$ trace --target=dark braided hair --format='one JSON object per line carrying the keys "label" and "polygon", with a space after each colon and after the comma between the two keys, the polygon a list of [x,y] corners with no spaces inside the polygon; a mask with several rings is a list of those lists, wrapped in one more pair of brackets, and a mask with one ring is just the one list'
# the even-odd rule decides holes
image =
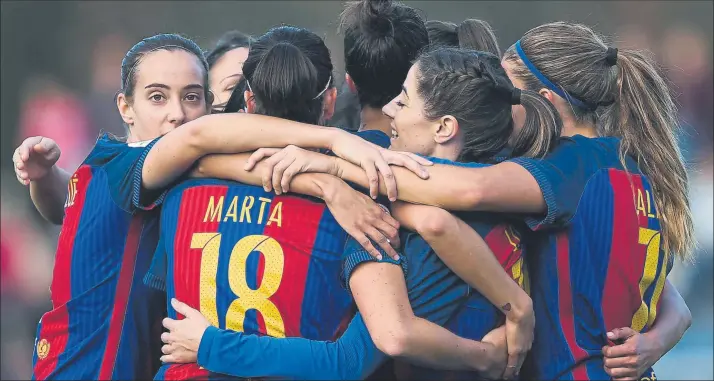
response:
{"label": "dark braided hair", "polygon": [[499,58],[490,53],[451,48],[442,48],[424,54],[418,60],[417,91],[424,100],[425,116],[429,119],[435,120],[445,115],[452,115],[458,122],[464,137],[464,146],[459,161],[487,161],[507,145],[513,132],[513,122],[511,108],[513,104],[520,104],[526,109],[526,120],[522,129],[512,141],[513,156],[541,157],[547,153],[551,145],[560,134],[562,126],[558,113],[550,102],[534,91],[522,91],[514,87],[501,66]]}

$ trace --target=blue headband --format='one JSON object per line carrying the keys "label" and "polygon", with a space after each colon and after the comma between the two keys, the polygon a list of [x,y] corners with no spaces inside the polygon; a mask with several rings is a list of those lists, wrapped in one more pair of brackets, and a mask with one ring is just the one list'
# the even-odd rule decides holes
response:
{"label": "blue headband", "polygon": [[591,110],[597,108],[570,95],[562,89],[554,84],[539,71],[527,57],[522,49],[520,41],[519,39],[515,44],[515,48],[518,55],[528,69],[545,87],[554,92],[567,101],[572,104],[579,107]]}

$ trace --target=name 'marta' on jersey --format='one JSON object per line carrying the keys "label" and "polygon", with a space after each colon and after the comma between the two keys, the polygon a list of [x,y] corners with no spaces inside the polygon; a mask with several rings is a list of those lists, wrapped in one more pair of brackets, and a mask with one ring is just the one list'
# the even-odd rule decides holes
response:
{"label": "name 'marta' on jersey", "polygon": [[[534,345],[523,371],[536,379],[609,379],[603,368],[601,348],[611,344],[605,334],[614,328],[629,327],[638,332],[646,332],[655,322],[660,296],[673,263],[673,256],[667,256],[661,246],[660,223],[656,209],[652,187],[631,158],[627,158],[627,169],[619,161],[619,138],[590,138],[576,136],[562,139],[554,151],[543,160],[518,158],[514,160],[530,172],[538,182],[547,205],[547,215],[541,220],[532,219],[526,220],[534,231],[544,230],[533,235],[533,248],[529,263],[536,324]],[[645,375],[654,374],[649,369]]]}
{"label": "name 'marta' on jersey", "polygon": [[[318,340],[331,340],[339,335],[355,312],[351,298],[340,284],[341,255],[347,236],[323,203],[306,197],[280,196],[266,192],[260,187],[216,179],[193,179],[180,184],[168,193],[162,212],[161,239],[154,263],[146,281],[157,286],[165,285],[168,298],[176,298],[201,311],[214,326],[231,330],[275,337],[303,337]],[[189,379],[204,378],[210,374],[195,364],[165,364],[155,379]],[[169,304],[169,316],[177,319],[177,314]],[[166,269],[161,269],[162,254]],[[163,271],[166,275],[166,282],[161,281]]]}
{"label": "name 'marta' on jersey", "polygon": [[105,135],[100,138],[89,155],[73,175],[68,185],[68,195],[65,205],[65,214],[57,248],[51,288],[52,310],[44,314],[38,325],[33,362],[33,379],[140,379],[152,376],[152,370],[157,368],[161,342],[155,339],[161,332],[161,320],[165,311],[155,306],[164,300],[162,294],[144,285],[141,280],[148,268],[158,239],[158,214],[156,210],[143,212],[139,209],[153,209],[161,200],[160,196],[152,203],[143,208],[139,198],[142,164],[154,141],[131,144],[116,141]]}

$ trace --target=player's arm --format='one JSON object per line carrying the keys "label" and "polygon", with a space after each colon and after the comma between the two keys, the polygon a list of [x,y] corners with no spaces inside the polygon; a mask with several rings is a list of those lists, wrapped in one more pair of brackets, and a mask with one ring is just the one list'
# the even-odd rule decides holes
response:
{"label": "player's arm", "polygon": [[[442,327],[426,319],[415,316],[408,297],[404,275],[401,268],[390,263],[369,261],[361,264],[349,275],[349,284],[356,302],[376,347],[389,356],[405,359],[413,363],[436,369],[465,370],[484,372],[493,366],[496,348],[490,344],[461,338]],[[451,308],[454,313],[458,305],[446,303],[445,308]]]}
{"label": "player's arm", "polygon": [[661,297],[661,304],[658,315],[652,328],[644,334],[652,339],[659,356],[655,361],[671,350],[681,339],[692,323],[692,315],[686,303],[674,285],[667,280]]}
{"label": "player's arm", "polygon": [[[252,151],[262,147],[285,147],[291,144],[306,148],[329,149],[348,158],[376,176],[377,169],[391,174],[389,166],[376,146],[356,136],[336,128],[315,126],[286,120],[253,114],[241,113],[229,113],[204,116],[183,125],[168,133],[154,146],[146,157],[142,171],[142,185],[147,189],[159,189],[166,186],[187,170],[202,156],[213,153],[238,153]],[[401,155],[401,161],[392,160],[391,164],[401,164],[421,173],[425,170],[414,160],[406,155]]]}
{"label": "player's arm", "polygon": [[44,137],[38,136],[25,139],[13,153],[13,161],[15,173],[18,181],[24,185],[29,186],[31,198],[36,208],[47,221],[56,224],[61,224],[64,216],[64,203],[66,199],[68,190],[67,185],[71,176],[70,173],[58,167],[56,163],[60,156],[61,150],[54,140]]}
{"label": "player's arm", "polygon": [[67,197],[68,188],[67,185],[71,177],[70,173],[54,165],[53,165],[47,175],[40,179],[34,181],[30,181],[30,195],[34,205],[40,214],[48,221],[57,225],[61,225],[64,217],[64,204]]}
{"label": "player's arm", "polygon": [[482,237],[461,219],[442,209],[435,207],[397,202],[392,205],[392,215],[406,228],[415,231],[424,238],[446,265],[463,280],[482,294],[506,316],[507,322],[506,327],[508,343],[509,365],[518,370],[532,344],[534,324],[534,313],[531,299],[527,294],[506,272]]}

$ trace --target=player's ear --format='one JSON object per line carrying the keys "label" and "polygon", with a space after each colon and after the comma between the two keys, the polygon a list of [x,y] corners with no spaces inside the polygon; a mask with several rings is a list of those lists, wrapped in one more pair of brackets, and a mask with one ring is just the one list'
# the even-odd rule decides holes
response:
{"label": "player's ear", "polygon": [[356,93],[357,91],[356,86],[354,82],[349,74],[345,74],[345,80],[349,88],[352,93]]}
{"label": "player's ear", "polygon": [[322,120],[329,120],[333,117],[334,113],[337,95],[337,88],[331,87],[325,91],[325,93],[323,96],[323,103]]}
{"label": "player's ear", "polygon": [[255,100],[253,94],[250,90],[246,90],[245,92],[244,90],[244,98],[246,106],[246,111],[249,113],[255,113],[256,106],[255,104]]}
{"label": "player's ear", "polygon": [[129,99],[127,98],[125,94],[120,92],[116,96],[116,102],[118,110],[124,122],[129,126],[133,126],[134,122],[134,115],[135,117],[134,111]]}
{"label": "player's ear", "polygon": [[458,120],[454,116],[450,115],[446,115],[441,117],[438,121],[438,123],[435,127],[434,136],[434,141],[439,144],[444,144],[451,140],[458,134],[459,128]]}
{"label": "player's ear", "polygon": [[555,94],[550,90],[545,88],[542,88],[539,90],[539,94],[547,99],[553,104],[555,104],[554,102],[555,98]]}

